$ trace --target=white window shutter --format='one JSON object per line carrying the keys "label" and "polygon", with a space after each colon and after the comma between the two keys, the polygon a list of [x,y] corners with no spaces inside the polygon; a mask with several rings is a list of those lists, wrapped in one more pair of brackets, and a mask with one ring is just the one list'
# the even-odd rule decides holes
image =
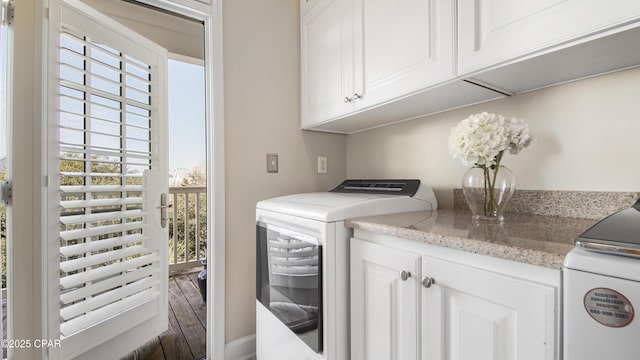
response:
{"label": "white window shutter", "polygon": [[[57,71],[56,118],[53,122],[57,131],[56,148],[59,160],[51,166],[51,174],[58,174],[54,186],[50,186],[50,201],[59,203],[59,212],[50,214],[59,222],[59,232],[54,240],[60,256],[55,270],[59,275],[58,309],[59,335],[62,341],[59,358],[74,358],[81,355],[96,359],[109,358],[115,354],[90,353],[92,349],[99,347],[119,336],[129,336],[131,350],[167,327],[167,232],[160,225],[159,195],[167,191],[165,98],[166,51],[76,0],[55,0],[52,7],[59,6],[59,23],[57,45]],[[138,326],[155,318],[159,327],[152,333],[146,333],[131,337]]]}

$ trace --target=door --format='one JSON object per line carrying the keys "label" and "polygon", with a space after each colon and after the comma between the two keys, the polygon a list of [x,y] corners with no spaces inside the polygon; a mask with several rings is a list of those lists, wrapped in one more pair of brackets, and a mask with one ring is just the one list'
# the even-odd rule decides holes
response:
{"label": "door", "polygon": [[[13,41],[10,31],[11,21],[8,15],[13,8],[13,2],[1,2],[0,9],[4,15],[0,20],[0,148],[0,252],[0,265],[1,271],[0,278],[0,318],[5,319],[0,326],[0,339],[11,338],[8,331],[8,327],[14,316],[6,316],[11,312],[6,310],[13,308],[13,303],[9,303],[11,296],[7,293],[9,280],[12,270],[8,261],[12,257],[7,255],[11,246],[11,233],[9,227],[11,223],[11,211],[10,206],[12,201],[11,186],[11,146],[10,142],[11,138],[7,132],[12,128],[10,117],[9,119],[11,101],[7,98],[12,95],[8,90],[11,85],[9,76],[10,58],[12,47],[9,43]],[[3,359],[8,357],[8,350],[4,346],[0,354]]]}
{"label": "door", "polygon": [[422,359],[489,360],[506,360],[517,359],[538,360],[555,358],[555,289],[549,286],[483,270],[427,256],[422,256],[422,276],[423,274],[421,329]]}
{"label": "door", "polygon": [[640,14],[640,1],[621,1],[614,4],[606,1],[592,0],[546,0],[542,1],[476,0],[460,0],[458,4],[458,74],[462,75],[500,64],[513,59],[526,56],[536,51],[542,51],[559,44],[582,40],[590,36],[603,34],[612,29],[636,20]]}
{"label": "door", "polygon": [[355,239],[351,239],[351,354],[353,359],[407,360],[417,359],[418,339],[418,291],[416,279],[418,275],[420,259],[419,255],[410,253]]}
{"label": "door", "polygon": [[120,358],[166,329],[168,324],[167,301],[167,252],[166,203],[168,188],[166,145],[166,50],[76,0],[53,0],[50,7],[49,68],[49,128],[47,132],[48,178],[48,250],[45,265],[48,275],[47,303],[49,318],[49,339],[61,339],[60,352],[50,357],[105,359]]}
{"label": "door", "polygon": [[353,41],[352,8],[351,1],[335,0],[320,1],[316,0],[317,4],[301,18],[301,64],[302,128],[306,128],[311,126],[343,115],[353,111]]}
{"label": "door", "polygon": [[413,0],[403,1],[401,6],[394,2],[379,0],[354,0],[355,10],[354,63],[355,92],[362,98],[355,102],[356,108],[365,108],[427,88],[454,78],[455,74],[454,63],[454,28],[455,2],[448,0]]}
{"label": "door", "polygon": [[319,354],[323,349],[323,333],[322,246],[319,239],[315,237],[264,223],[258,222],[256,226],[256,299],[314,351]]}

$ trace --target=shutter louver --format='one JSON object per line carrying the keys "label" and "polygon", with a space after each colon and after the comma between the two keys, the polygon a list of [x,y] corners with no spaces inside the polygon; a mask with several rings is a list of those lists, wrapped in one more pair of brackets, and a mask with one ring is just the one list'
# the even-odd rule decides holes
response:
{"label": "shutter louver", "polygon": [[60,330],[63,339],[140,305],[156,299],[161,295],[158,278],[160,258],[158,253],[147,248],[146,218],[151,211],[145,199],[145,171],[152,169],[151,142],[152,136],[151,67],[125,54],[95,42],[68,29],[63,29],[60,38],[59,90],[60,208]]}

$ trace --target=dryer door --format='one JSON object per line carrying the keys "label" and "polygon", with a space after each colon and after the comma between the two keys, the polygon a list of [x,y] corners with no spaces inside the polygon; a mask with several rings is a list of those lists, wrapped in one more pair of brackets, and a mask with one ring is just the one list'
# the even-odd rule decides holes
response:
{"label": "dryer door", "polygon": [[258,222],[256,226],[257,253],[256,298],[282,322],[316,352],[322,352],[322,247],[320,241],[315,237],[268,224]]}

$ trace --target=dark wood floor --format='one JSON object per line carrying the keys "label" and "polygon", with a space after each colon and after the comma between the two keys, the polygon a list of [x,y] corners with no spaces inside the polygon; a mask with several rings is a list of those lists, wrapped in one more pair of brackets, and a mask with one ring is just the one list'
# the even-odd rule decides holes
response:
{"label": "dark wood floor", "polygon": [[197,283],[197,270],[196,272],[182,273],[172,275],[169,280],[169,329],[132,353],[121,360],[183,360],[204,359],[206,355],[206,306],[200,294]]}

